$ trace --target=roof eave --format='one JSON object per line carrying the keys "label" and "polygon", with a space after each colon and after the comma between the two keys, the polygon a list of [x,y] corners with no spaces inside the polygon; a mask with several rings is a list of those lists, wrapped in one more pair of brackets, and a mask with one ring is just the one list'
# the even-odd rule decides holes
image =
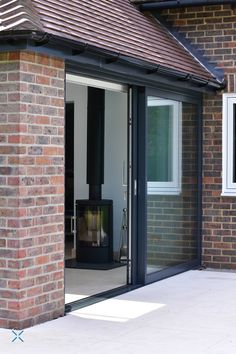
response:
{"label": "roof eave", "polygon": [[12,30],[10,31],[6,31],[0,32],[0,42],[11,43],[11,44],[19,40],[27,40],[32,42],[36,46],[58,46],[69,49],[73,55],[80,55],[86,51],[92,54],[100,56],[105,59],[107,64],[117,62],[121,62],[145,70],[147,75],[161,75],[181,81],[189,82],[195,86],[217,90],[221,90],[225,88],[226,84],[225,81],[219,81],[217,78],[207,79],[201,77],[190,73],[180,71],[160,65],[155,64],[139,59],[127,56],[95,46],[85,42],[80,42],[67,38],[63,38],[59,36],[39,31],[33,31],[29,30],[21,31],[16,31]]}
{"label": "roof eave", "polygon": [[147,75],[162,75],[170,77],[183,81],[187,81],[193,84],[198,86],[207,87],[217,90],[221,90],[225,88],[226,84],[225,80],[220,80],[214,77],[206,79],[196,75],[185,72],[180,71],[160,65],[155,64],[139,59],[127,56],[120,53],[107,50],[90,44],[85,42],[78,42],[70,39],[64,38],[59,37],[61,36],[50,35],[50,41],[53,41],[59,44],[64,44],[65,46],[69,46],[69,48],[73,48],[75,55],[76,53],[77,49],[79,53],[86,50],[92,53],[105,57],[108,64],[112,62],[122,62],[146,70]]}

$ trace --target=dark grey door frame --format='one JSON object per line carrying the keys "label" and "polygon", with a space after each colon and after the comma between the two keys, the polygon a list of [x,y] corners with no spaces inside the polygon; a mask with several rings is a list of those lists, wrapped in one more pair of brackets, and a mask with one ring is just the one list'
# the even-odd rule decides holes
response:
{"label": "dark grey door frame", "polygon": [[133,147],[132,156],[132,170],[131,193],[132,213],[131,217],[132,229],[132,244],[131,248],[132,260],[132,283],[135,285],[141,285],[145,284],[145,274],[146,254],[144,251],[146,248],[144,235],[146,234],[146,212],[145,214],[146,206],[145,183],[146,178],[145,157],[145,150],[143,145],[144,141],[142,134],[145,134],[146,126],[146,109],[145,105],[146,99],[146,91],[145,87],[132,86],[132,149]]}

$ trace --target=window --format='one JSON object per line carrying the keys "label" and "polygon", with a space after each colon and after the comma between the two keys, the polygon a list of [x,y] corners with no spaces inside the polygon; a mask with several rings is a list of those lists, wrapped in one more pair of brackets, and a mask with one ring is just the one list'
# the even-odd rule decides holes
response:
{"label": "window", "polygon": [[236,93],[232,94],[224,94],[223,97],[223,176],[222,195],[229,196],[236,195]]}
{"label": "window", "polygon": [[148,110],[147,114],[148,118],[148,125],[147,129],[148,133],[147,146],[147,168],[148,190],[148,194],[179,194],[181,190],[181,103],[170,100],[166,100],[151,96],[148,96]]}

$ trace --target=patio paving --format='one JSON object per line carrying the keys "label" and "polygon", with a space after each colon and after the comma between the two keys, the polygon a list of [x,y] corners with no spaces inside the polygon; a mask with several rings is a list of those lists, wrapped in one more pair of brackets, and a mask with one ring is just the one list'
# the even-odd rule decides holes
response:
{"label": "patio paving", "polygon": [[236,272],[199,271],[197,270],[184,273],[119,296],[73,312],[62,318],[24,330],[20,337],[14,340],[15,336],[10,330],[0,329],[0,352],[6,354],[40,354],[44,353],[57,354],[143,354],[147,353],[164,354],[236,354]]}

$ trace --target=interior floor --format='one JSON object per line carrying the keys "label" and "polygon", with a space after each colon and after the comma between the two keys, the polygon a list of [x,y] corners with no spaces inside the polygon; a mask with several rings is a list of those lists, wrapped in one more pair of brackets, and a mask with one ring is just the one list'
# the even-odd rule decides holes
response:
{"label": "interior floor", "polygon": [[73,269],[65,268],[65,303],[67,304],[71,302],[83,299],[83,298],[116,288],[127,284],[125,283],[127,269],[125,265],[120,267],[108,270],[102,270],[80,269]]}

